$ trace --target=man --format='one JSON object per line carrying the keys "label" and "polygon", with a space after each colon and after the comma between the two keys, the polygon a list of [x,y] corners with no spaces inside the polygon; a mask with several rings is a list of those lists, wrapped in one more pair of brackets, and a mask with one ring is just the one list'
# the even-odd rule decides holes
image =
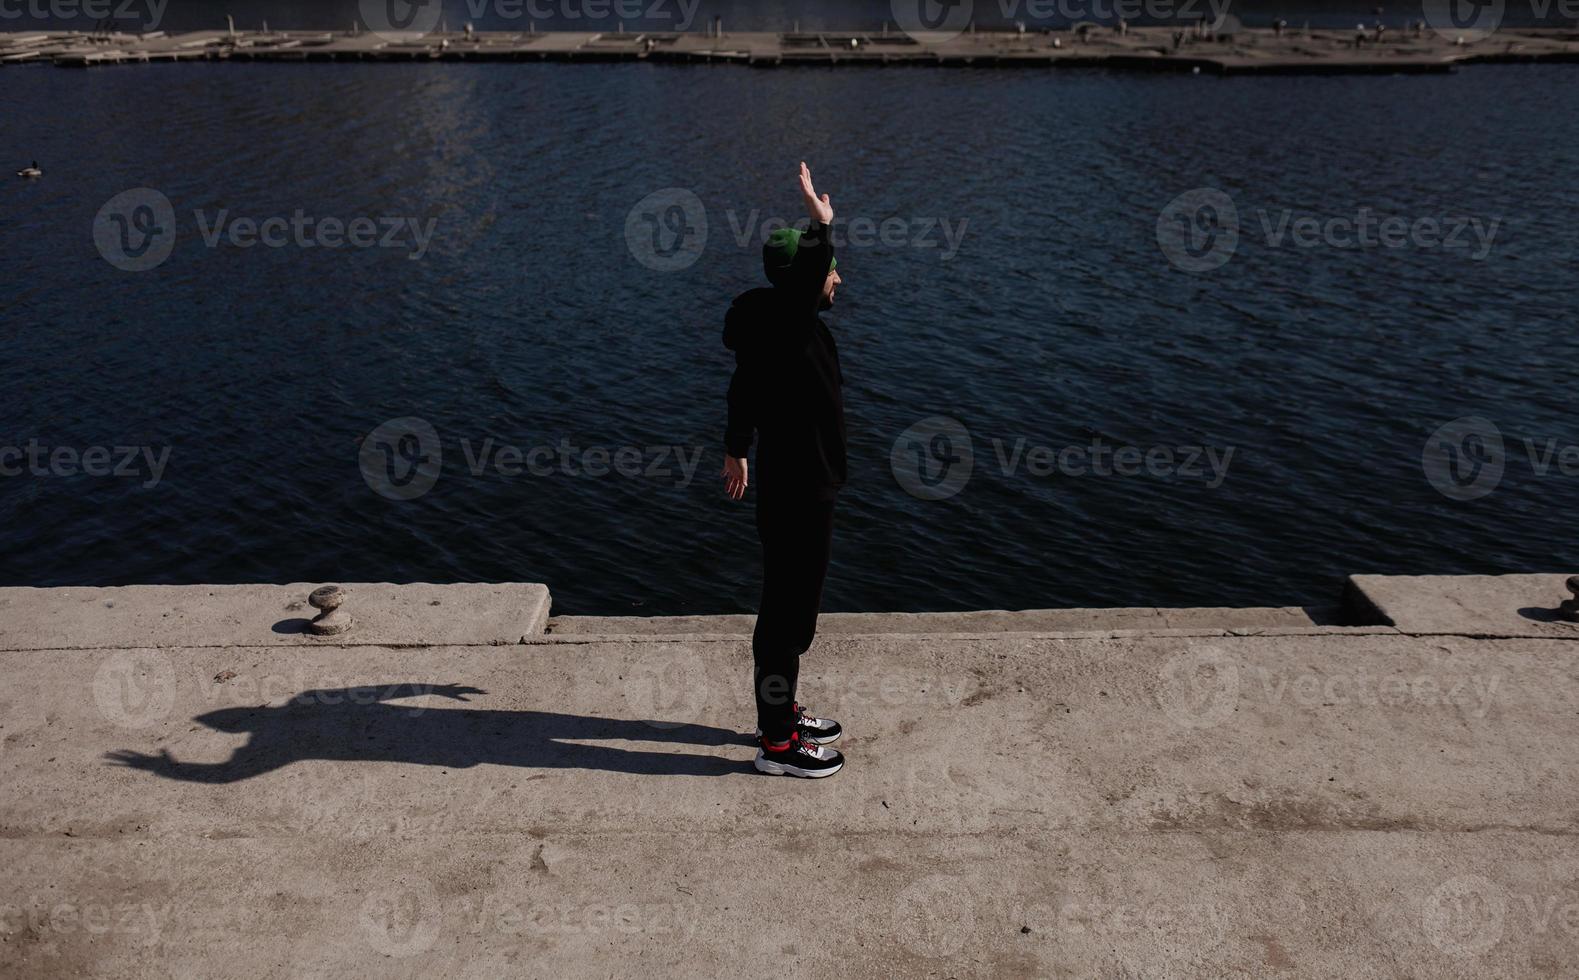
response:
{"label": "man", "polygon": [[824,747],[842,735],[838,723],[810,715],[795,701],[800,657],[813,642],[831,546],[834,501],[846,478],[846,440],[838,356],[833,337],[818,313],[832,307],[840,280],[829,232],[834,213],[828,196],[815,193],[809,168],[802,162],[799,181],[811,224],[804,234],[793,228],[776,231],[763,248],[764,266],[772,288],[750,290],[736,299],[726,318],[724,344],[736,354],[737,367],[729,388],[724,477],[727,496],[740,501],[749,487],[747,456],[755,433],[757,440],[757,527],[763,553],[763,586],[753,640],[754,684],[760,746],[754,765],[762,772],[816,778],[832,775],[844,765],[841,753]]}

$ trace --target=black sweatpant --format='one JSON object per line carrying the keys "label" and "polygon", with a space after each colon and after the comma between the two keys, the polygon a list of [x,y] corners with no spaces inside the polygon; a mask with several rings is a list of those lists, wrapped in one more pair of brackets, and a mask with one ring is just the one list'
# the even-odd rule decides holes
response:
{"label": "black sweatpant", "polygon": [[834,500],[801,499],[778,501],[759,497],[756,518],[763,554],[763,587],[753,639],[754,684],[759,726],[765,739],[777,742],[788,738],[792,730],[800,657],[814,640],[824,581],[831,552]]}

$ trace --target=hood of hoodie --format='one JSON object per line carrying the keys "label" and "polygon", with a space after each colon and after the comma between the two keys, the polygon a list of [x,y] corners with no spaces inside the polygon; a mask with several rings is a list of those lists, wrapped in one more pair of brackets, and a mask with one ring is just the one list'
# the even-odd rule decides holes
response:
{"label": "hood of hoodie", "polygon": [[744,293],[736,299],[727,313],[723,337],[724,344],[727,349],[739,353],[751,350],[760,344],[763,330],[771,330],[783,313],[783,304],[777,290],[772,288],[757,288]]}

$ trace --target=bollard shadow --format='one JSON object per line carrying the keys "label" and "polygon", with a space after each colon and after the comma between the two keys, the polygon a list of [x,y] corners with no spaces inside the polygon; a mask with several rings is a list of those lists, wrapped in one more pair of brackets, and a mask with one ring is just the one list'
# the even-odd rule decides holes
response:
{"label": "bollard shadow", "polygon": [[306,634],[310,619],[295,617],[282,620],[272,626],[272,630],[275,634],[290,635]]}
{"label": "bollard shadow", "polygon": [[218,732],[249,733],[250,739],[222,763],[194,763],[175,760],[166,749],[152,755],[125,749],[105,754],[109,762],[177,780],[205,783],[233,783],[302,761],[393,762],[461,769],[483,764],[545,768],[587,769],[650,775],[716,776],[747,771],[740,761],[719,756],[625,749],[614,746],[577,744],[577,740],[623,740],[707,746],[754,745],[756,741],[739,732],[704,725],[658,723],[529,710],[518,711],[401,706],[385,702],[431,694],[466,703],[468,695],[487,693],[473,686],[401,684],[305,691],[279,707],[230,707],[197,716],[194,720]]}
{"label": "bollard shadow", "polygon": [[1561,614],[1559,609],[1555,608],[1535,607],[1525,607],[1518,610],[1518,614],[1522,617],[1529,620],[1546,623],[1565,623],[1569,622]]}

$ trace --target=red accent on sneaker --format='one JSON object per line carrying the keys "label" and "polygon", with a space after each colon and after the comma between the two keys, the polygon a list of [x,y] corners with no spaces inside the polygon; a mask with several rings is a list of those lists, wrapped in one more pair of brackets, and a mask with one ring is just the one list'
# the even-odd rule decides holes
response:
{"label": "red accent on sneaker", "polygon": [[792,732],[791,738],[780,743],[776,743],[770,742],[764,738],[761,743],[764,750],[771,752],[781,752],[789,750],[792,746],[795,740],[795,736]]}

